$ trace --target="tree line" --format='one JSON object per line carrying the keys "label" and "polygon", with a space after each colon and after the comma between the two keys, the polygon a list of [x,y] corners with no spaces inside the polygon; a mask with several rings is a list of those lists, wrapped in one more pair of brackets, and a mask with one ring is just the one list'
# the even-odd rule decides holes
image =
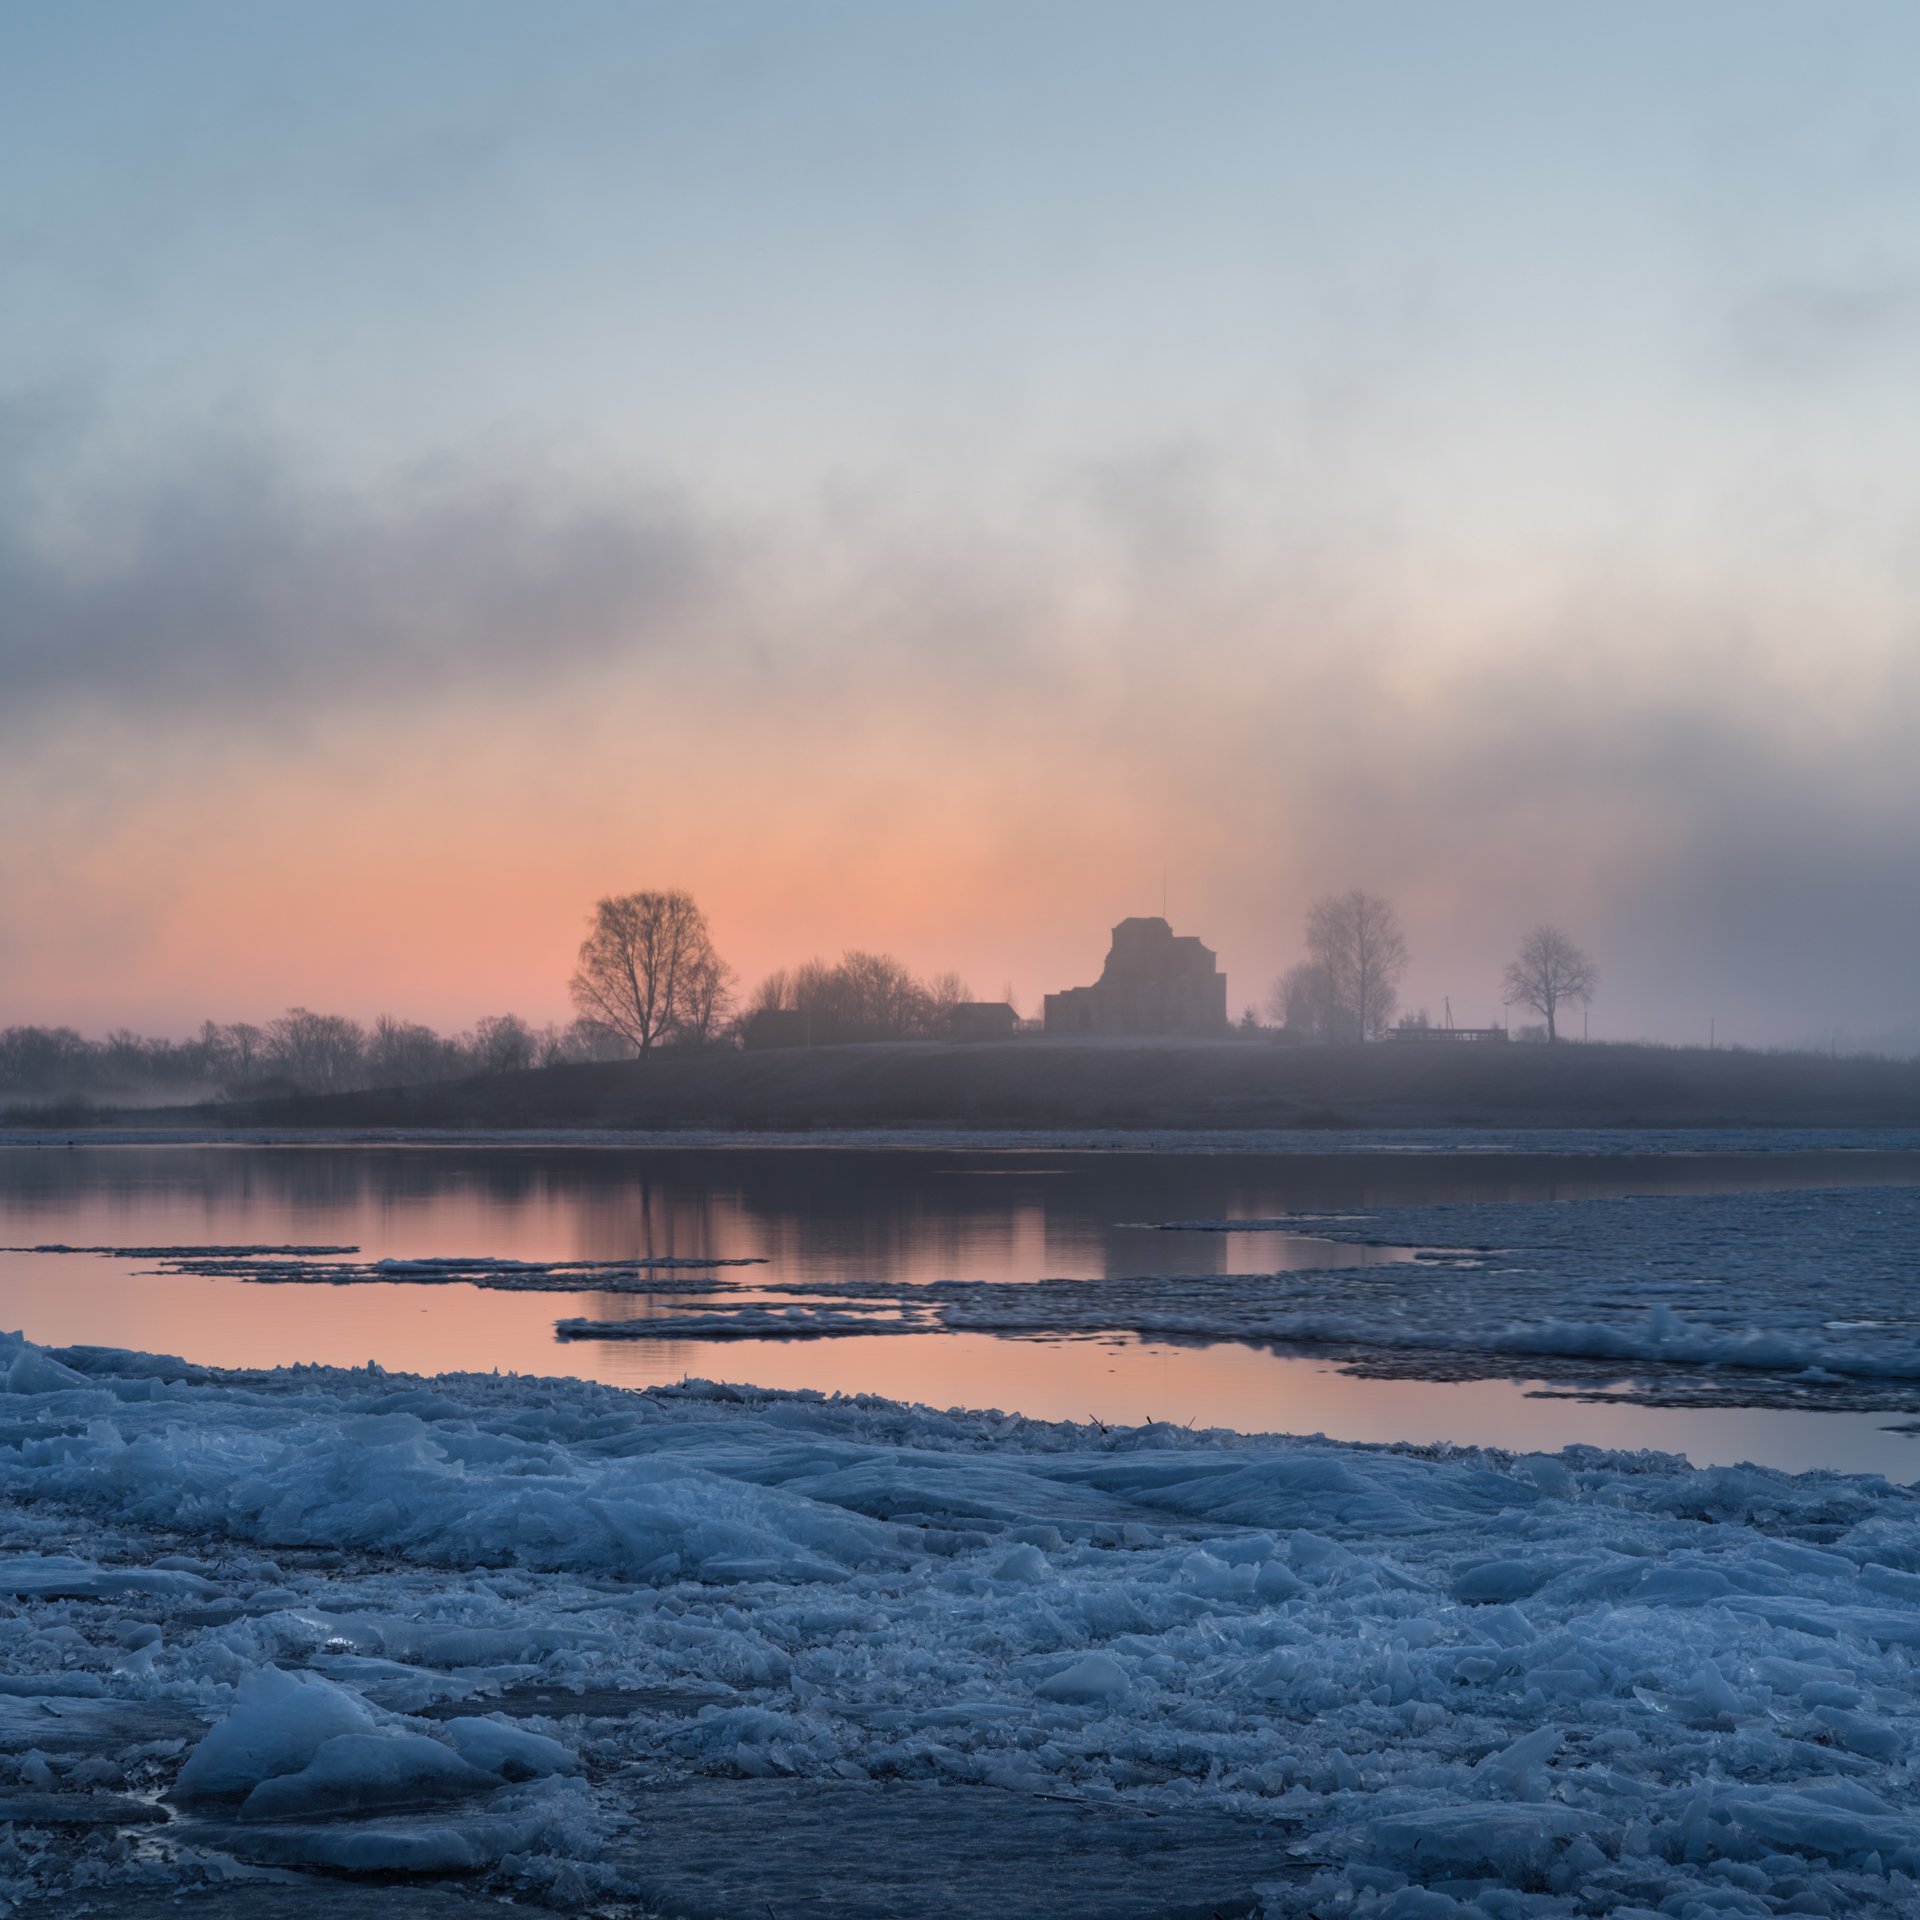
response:
{"label": "tree line", "polygon": [[155,1038],[120,1029],[96,1041],[68,1027],[17,1026],[0,1030],[0,1097],[37,1099],[98,1095],[194,1098],[213,1092],[238,1097],[330,1092],[415,1084],[571,1062],[625,1057],[630,1050],[619,1036],[588,1020],[536,1028],[512,1012],[483,1018],[471,1030],[449,1037],[421,1024],[383,1015],[366,1026],[346,1016],[295,1008],[263,1024],[206,1022],[190,1039]]}
{"label": "tree line", "polygon": [[[811,1044],[942,1037],[951,1031],[954,1011],[973,997],[959,976],[949,971],[923,981],[893,956],[854,950],[832,963],[817,958],[766,976],[741,1005],[736,1001],[734,972],[719,956],[703,913],[687,892],[659,891],[607,897],[596,904],[570,987],[583,1019],[620,1036],[637,1055],[663,1045],[732,1043],[757,1019],[800,1020]],[[1393,1025],[1411,950],[1394,906],[1380,895],[1354,888],[1313,902],[1305,927],[1306,957],[1274,982],[1267,1010],[1290,1037],[1325,1041],[1376,1040]],[[1546,1040],[1557,1040],[1560,1012],[1592,1001],[1599,981],[1595,963],[1558,928],[1544,924],[1529,932],[1502,978],[1502,1000],[1540,1012]],[[1417,1012],[1401,1024],[1424,1027],[1427,1016]]]}
{"label": "tree line", "polygon": [[[367,1026],[343,1015],[294,1008],[263,1025],[206,1023],[188,1040],[145,1037],[122,1029],[94,1041],[67,1027],[18,1026],[0,1030],[0,1098],[316,1093],[423,1084],[474,1075],[643,1056],[659,1048],[734,1044],[759,1017],[801,1020],[813,1044],[943,1037],[971,993],[953,971],[921,979],[894,956],[853,949],[832,963],[818,958],[770,974],[743,1000],[696,901],[673,889],[606,897],[594,908],[570,984],[578,1018],[537,1028],[512,1012],[488,1017],[456,1036],[384,1014]],[[1266,1010],[1290,1037],[1324,1041],[1376,1040],[1393,1025],[1411,950],[1395,910],[1385,898],[1356,889],[1313,902],[1305,927],[1306,956],[1274,982]],[[1595,963],[1559,929],[1545,923],[1528,933],[1502,978],[1502,999],[1538,1012],[1551,1042],[1565,1009],[1590,1003],[1599,985]],[[1401,1024],[1425,1025],[1424,1013]]]}
{"label": "tree line", "polygon": [[[1310,907],[1305,930],[1306,957],[1278,977],[1269,995],[1267,1011],[1288,1034],[1311,1041],[1378,1040],[1393,1024],[1399,1005],[1398,988],[1410,960],[1410,948],[1394,907],[1383,897],[1357,889],[1319,899]],[[1529,931],[1501,977],[1501,1002],[1526,1007],[1542,1016],[1541,1039],[1557,1042],[1559,1017],[1566,1008],[1588,1006],[1598,989],[1599,975],[1595,962],[1560,929],[1546,922]],[[1401,1026],[1427,1026],[1425,1011],[1403,1017]]]}
{"label": "tree line", "polygon": [[973,997],[965,982],[952,970],[922,981],[892,955],[853,950],[831,964],[816,957],[790,970],[777,970],[761,982],[752,999],[748,1014],[768,1012],[802,1017],[812,1043],[943,1038],[951,1031],[955,1010]]}

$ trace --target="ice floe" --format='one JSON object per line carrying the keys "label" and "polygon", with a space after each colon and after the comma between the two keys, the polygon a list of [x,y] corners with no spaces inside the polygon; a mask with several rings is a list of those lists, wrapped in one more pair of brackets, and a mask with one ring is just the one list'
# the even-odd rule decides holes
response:
{"label": "ice floe", "polygon": [[[1920,1244],[1920,1188],[1889,1186],[1515,1203],[1472,1202],[1157,1223],[1188,1242],[1216,1234],[1235,1272],[1126,1272],[1102,1278],[1012,1280],[773,1277],[761,1255],[675,1255],[545,1261],[457,1255],[369,1259],[260,1248],[68,1249],[154,1256],[168,1273],[286,1284],[460,1284],[522,1292],[650,1296],[660,1303],[654,1317],[577,1312],[558,1323],[562,1339],[749,1340],[960,1332],[1019,1338],[1097,1336],[1185,1342],[1234,1341],[1313,1353],[1361,1374],[1455,1379],[1502,1376],[1665,1405],[1764,1405],[1826,1410],[1920,1412],[1920,1298],[1912,1249]],[[1259,1272],[1261,1237],[1274,1232],[1403,1257]]]}
{"label": "ice floe", "polygon": [[641,1319],[609,1321],[570,1316],[555,1322],[555,1332],[564,1339],[647,1339],[651,1340],[798,1339],[856,1335],[896,1335],[940,1330],[916,1301],[874,1303],[840,1300],[829,1307],[812,1305],[768,1306],[752,1303],[729,1304],[698,1312],[667,1312]]}
{"label": "ice floe", "polygon": [[[1320,1352],[1362,1374],[1455,1378],[1497,1376],[1543,1379],[1574,1391],[1602,1386],[1653,1404],[1721,1404],[1906,1411],[1920,1409],[1920,1188],[1868,1187],[1827,1190],[1388,1207],[1310,1218],[1314,1235],[1330,1241],[1403,1249],[1411,1257],[1361,1266],[1026,1281],[756,1282],[758,1295],[808,1295],[807,1307],[777,1322],[760,1305],[717,1303],[685,1325],[685,1337],[771,1337],[935,1328],[1016,1337],[1121,1334],[1148,1340],[1238,1341]],[[1303,1216],[1283,1222],[1168,1222],[1184,1232],[1231,1231],[1237,1260],[1264,1230],[1301,1231]],[[570,1321],[568,1337],[644,1337],[645,1323]],[[854,1304],[889,1304],[905,1324],[889,1329],[852,1316]]]}
{"label": "ice floe", "polygon": [[[577,1381],[305,1369],[228,1373],[103,1349],[46,1350],[0,1338],[0,1804],[16,1810],[0,1855],[0,1897],[29,1912],[55,1887],[169,1887],[259,1869],[478,1876],[481,1887],[577,1909],[622,1898],[681,1913],[673,1808],[740,1822],[782,1781],[794,1857],[833,1862],[805,1822],[830,1819],[842,1854],[883,1828],[962,1847],[930,1810],[952,1794],[974,1854],[1037,1808],[1081,1808],[1082,1834],[1192,1832],[1207,1873],[1229,1861],[1268,1915],[1545,1920],[1586,1914],[1903,1916],[1920,1909],[1920,1495],[1878,1479],[1723,1468],[1586,1449],[1524,1457],[1149,1428],[1109,1429],[695,1383],[637,1394]],[[771,1905],[783,1848],[736,1850],[740,1912]],[[919,1823],[885,1828],[911,1789]],[[956,1850],[952,1885],[979,1881]]]}
{"label": "ice floe", "polygon": [[160,1273],[209,1278],[230,1278],[265,1284],[466,1284],[493,1290],[533,1292],[626,1292],[693,1291],[714,1283],[702,1277],[718,1269],[766,1265],[765,1256],[664,1256],[536,1261],[484,1256],[436,1256],[355,1261],[314,1256],[351,1255],[361,1250],[352,1246],[168,1247],[78,1246],[51,1245],[1,1250],[47,1254],[90,1254],[158,1260]]}

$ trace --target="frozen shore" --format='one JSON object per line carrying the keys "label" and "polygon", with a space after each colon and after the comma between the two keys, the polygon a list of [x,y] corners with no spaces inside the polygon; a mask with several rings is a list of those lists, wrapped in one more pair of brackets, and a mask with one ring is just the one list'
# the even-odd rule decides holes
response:
{"label": "frozen shore", "polygon": [[1447,1916],[1909,1914],[1919,1908],[1920,1496],[1880,1480],[1689,1467],[1665,1455],[1440,1453],[1155,1428],[1110,1430],[698,1384],[640,1395],[573,1381],[297,1369],[235,1374],[105,1349],[44,1350],[8,1337],[0,1366],[0,1894],[30,1912],[57,1890],[162,1888],[264,1870],[391,1876],[602,1912],[1228,1912],[1434,1920]]}

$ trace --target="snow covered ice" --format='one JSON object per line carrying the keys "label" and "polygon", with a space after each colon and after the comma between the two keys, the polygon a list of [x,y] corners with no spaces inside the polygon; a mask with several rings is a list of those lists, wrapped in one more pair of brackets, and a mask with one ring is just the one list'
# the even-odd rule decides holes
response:
{"label": "snow covered ice", "polygon": [[[944,1885],[942,1912],[1078,1912],[1082,1880],[1112,1913],[1186,1909],[1423,1920],[1430,1916],[1910,1914],[1919,1909],[1920,1498],[1885,1482],[1583,1451],[1521,1457],[1150,1429],[1116,1430],[699,1384],[635,1394],[575,1381],[297,1369],[237,1374],[100,1348],[49,1352],[10,1336],[0,1352],[0,1819],[0,1891],[25,1913],[53,1889],[164,1887],[254,1870],[433,1876],[571,1910],[899,1913]],[[1016,1899],[991,1863],[996,1832],[1026,1881]],[[741,1819],[779,1845],[738,1845]]]}

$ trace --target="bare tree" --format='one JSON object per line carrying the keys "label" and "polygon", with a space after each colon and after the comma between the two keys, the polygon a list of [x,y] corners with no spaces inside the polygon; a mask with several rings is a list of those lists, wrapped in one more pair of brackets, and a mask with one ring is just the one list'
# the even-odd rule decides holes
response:
{"label": "bare tree", "polygon": [[787,979],[785,1005],[814,1017],[839,1016],[843,984],[838,969],[816,956],[794,967]]}
{"label": "bare tree", "polygon": [[541,1067],[622,1060],[632,1057],[633,1047],[623,1035],[603,1023],[580,1017],[563,1029],[550,1022],[536,1037],[535,1063]]}
{"label": "bare tree", "polygon": [[228,1025],[224,1032],[233,1075],[237,1080],[246,1081],[256,1073],[264,1050],[265,1036],[260,1028],[244,1021]]}
{"label": "bare tree", "polygon": [[425,1025],[383,1014],[377,1018],[365,1044],[364,1059],[368,1077],[375,1086],[397,1086],[423,1083],[445,1078],[464,1069],[457,1049]]}
{"label": "bare tree", "polygon": [[474,1063],[482,1072],[500,1073],[526,1070],[534,1063],[535,1035],[520,1016],[509,1014],[482,1017],[476,1024],[470,1046]]}
{"label": "bare tree", "polygon": [[1394,909],[1384,898],[1355,889],[1341,895],[1323,897],[1310,910],[1307,931],[1308,955],[1330,981],[1336,1006],[1350,1019],[1354,1034],[1361,1040],[1377,1038],[1390,1022],[1397,1002],[1397,984],[1408,963],[1408,946]]}
{"label": "bare tree", "polygon": [[351,1084],[361,1063],[366,1036],[356,1022],[344,1016],[318,1014],[296,1007],[268,1024],[265,1037],[266,1063],[302,1089],[317,1092],[334,1092]]}
{"label": "bare tree", "polygon": [[883,1038],[902,1038],[927,1030],[929,996],[905,965],[892,955],[853,950],[844,955],[836,970],[844,981],[854,1024]]}
{"label": "bare tree", "polygon": [[746,1004],[745,1011],[749,1015],[765,1012],[778,1012],[792,1009],[795,1004],[793,980],[786,969],[778,969],[765,977],[753,991]]}
{"label": "bare tree", "polygon": [[1296,964],[1272,984],[1266,1009],[1290,1035],[1317,1040],[1351,1038],[1350,1026],[1338,1003],[1333,983],[1325,968],[1310,960]]}
{"label": "bare tree", "polygon": [[673,1036],[679,1043],[707,1046],[722,1036],[734,1008],[733,970],[712,951],[695,961],[687,969],[682,1011]]}
{"label": "bare tree", "polygon": [[1506,967],[1502,984],[1505,1001],[1525,1005],[1545,1017],[1547,1039],[1550,1043],[1557,1040],[1557,1010],[1564,1004],[1587,1005],[1598,988],[1599,974],[1595,962],[1557,927],[1544,923],[1535,927],[1522,941],[1517,957]]}
{"label": "bare tree", "polygon": [[749,1013],[793,1011],[805,1015],[807,1040],[814,1045],[945,1036],[950,1030],[955,1008],[971,999],[971,990],[956,972],[948,971],[923,984],[893,955],[852,950],[830,964],[816,957],[793,968],[769,975],[755,990],[749,1005]]}
{"label": "bare tree", "polygon": [[211,1019],[203,1021],[197,1041],[188,1044],[197,1048],[205,1072],[210,1079],[219,1080],[232,1076],[233,1056],[226,1029]]}
{"label": "bare tree", "polygon": [[972,1000],[971,989],[955,970],[947,970],[933,977],[924,984],[928,1031],[943,1033],[950,1027],[956,1009]]}
{"label": "bare tree", "polygon": [[598,902],[571,983],[572,997],[583,1015],[616,1031],[643,1055],[694,1019],[702,994],[724,987],[726,977],[699,907],[685,891],[638,892]]}

